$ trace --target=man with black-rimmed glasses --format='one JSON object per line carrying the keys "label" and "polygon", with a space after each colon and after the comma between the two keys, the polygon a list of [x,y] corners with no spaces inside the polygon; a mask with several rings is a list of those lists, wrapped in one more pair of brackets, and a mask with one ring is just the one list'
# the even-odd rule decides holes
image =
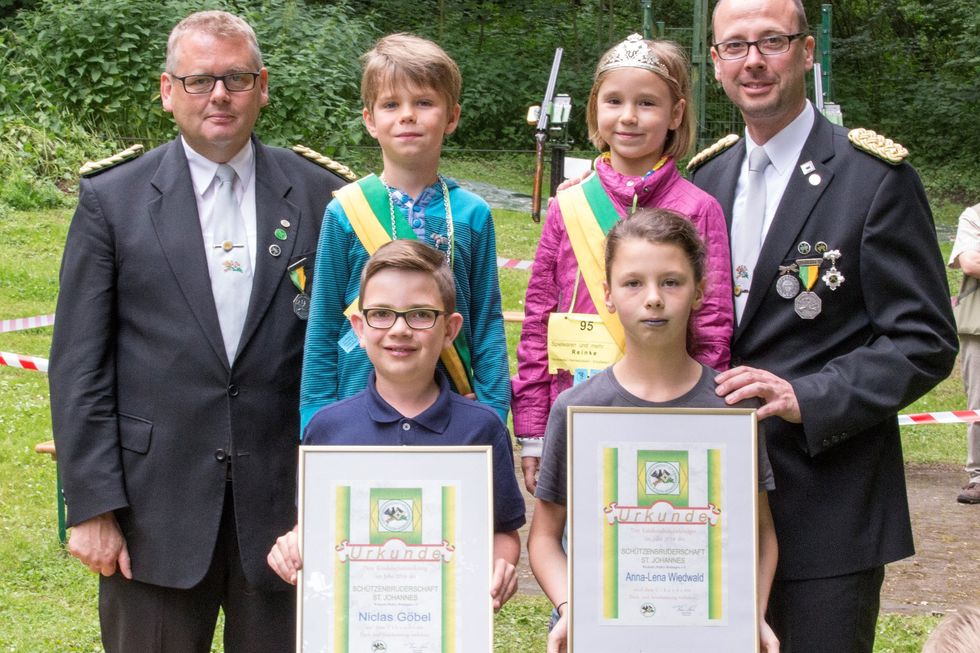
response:
{"label": "man with black-rimmed glasses", "polygon": [[269,100],[268,76],[252,27],[225,11],[195,13],[178,24],[170,35],[160,89],[163,108],[173,114],[181,136],[141,156],[113,158],[87,167],[65,249],[50,370],[53,427],[72,531],[68,551],[100,576],[100,616],[106,652],[209,652],[220,606],[225,615],[225,652],[294,650],[294,593],[266,567],[265,556],[275,537],[294,523],[299,381],[306,321],[304,309],[323,210],[342,179],[294,152],[264,146],[251,134],[261,109]]}
{"label": "man with black-rimmed glasses", "polygon": [[769,497],[779,544],[779,566],[770,596],[769,619],[785,653],[871,653],[885,564],[912,555],[913,545],[896,413],[950,374],[957,348],[946,279],[927,200],[916,172],[904,162],[904,147],[866,130],[847,130],[829,123],[807,100],[805,78],[813,66],[814,44],[800,0],[720,0],[714,11],[712,54],[715,76],[746,121],[745,138],[729,137],[692,161],[693,181],[719,199],[728,219],[731,235],[736,325],[732,346],[732,369],[717,376],[717,392],[731,404],[755,396],[764,402],[757,415],[764,420],[776,488]]}

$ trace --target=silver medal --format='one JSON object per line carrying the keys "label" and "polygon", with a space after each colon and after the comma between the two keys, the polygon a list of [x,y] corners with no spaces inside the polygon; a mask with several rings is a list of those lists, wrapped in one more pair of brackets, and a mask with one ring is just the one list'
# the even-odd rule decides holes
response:
{"label": "silver medal", "polygon": [[814,318],[820,314],[822,306],[819,296],[812,292],[806,291],[797,296],[794,303],[795,311],[800,318],[809,320]]}
{"label": "silver medal", "polygon": [[307,320],[309,316],[310,303],[310,299],[308,295],[304,293],[297,294],[293,301],[293,309],[296,315],[302,320]]}
{"label": "silver medal", "polygon": [[785,299],[792,299],[797,296],[800,290],[800,283],[797,277],[789,274],[785,274],[777,278],[776,285],[776,290],[778,295]]}

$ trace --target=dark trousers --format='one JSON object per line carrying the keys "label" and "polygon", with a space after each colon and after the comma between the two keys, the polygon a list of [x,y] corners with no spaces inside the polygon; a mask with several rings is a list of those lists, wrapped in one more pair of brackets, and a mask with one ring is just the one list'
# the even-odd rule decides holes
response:
{"label": "dark trousers", "polygon": [[209,653],[220,606],[225,612],[224,649],[226,653],[289,653],[295,650],[295,591],[259,592],[248,587],[241,564],[235,525],[233,498],[229,481],[216,547],[209,570],[199,584],[189,589],[175,589],[127,580],[119,572],[111,577],[101,577],[99,606],[102,640],[106,653]]}
{"label": "dark trousers", "polygon": [[822,579],[775,581],[770,596],[767,618],[780,641],[780,653],[873,653],[875,632],[880,603],[880,591],[884,576],[884,566],[869,570],[847,575]]}

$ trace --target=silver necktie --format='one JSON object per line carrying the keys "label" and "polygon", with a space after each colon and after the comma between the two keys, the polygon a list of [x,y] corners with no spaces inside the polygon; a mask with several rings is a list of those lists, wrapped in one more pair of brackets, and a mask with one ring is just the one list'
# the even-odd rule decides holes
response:
{"label": "silver necktie", "polygon": [[748,169],[748,181],[745,206],[738,221],[733,224],[732,237],[733,280],[736,287],[742,289],[735,297],[736,321],[740,321],[747,299],[747,294],[762,245],[767,196],[765,171],[771,161],[762,146],[755,148],[749,156]]}
{"label": "silver necktie", "polygon": [[211,214],[205,231],[213,236],[210,261],[210,272],[213,295],[228,359],[230,363],[235,359],[248,307],[253,277],[244,221],[234,189],[235,170],[227,164],[219,164],[216,174],[217,186]]}

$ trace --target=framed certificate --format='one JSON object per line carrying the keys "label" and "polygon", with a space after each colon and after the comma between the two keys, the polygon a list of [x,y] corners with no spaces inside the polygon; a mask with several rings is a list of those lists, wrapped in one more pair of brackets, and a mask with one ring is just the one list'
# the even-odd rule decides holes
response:
{"label": "framed certificate", "polygon": [[757,567],[757,424],[753,409],[666,409],[570,407],[568,413],[569,650],[581,653],[596,651],[682,650],[691,653],[720,651],[758,652]]}
{"label": "framed certificate", "polygon": [[492,565],[492,458],[490,446],[448,447],[356,447],[300,446],[299,509],[299,543],[305,566],[298,576],[297,650],[301,653],[466,653],[492,650],[492,600],[490,596]]}

